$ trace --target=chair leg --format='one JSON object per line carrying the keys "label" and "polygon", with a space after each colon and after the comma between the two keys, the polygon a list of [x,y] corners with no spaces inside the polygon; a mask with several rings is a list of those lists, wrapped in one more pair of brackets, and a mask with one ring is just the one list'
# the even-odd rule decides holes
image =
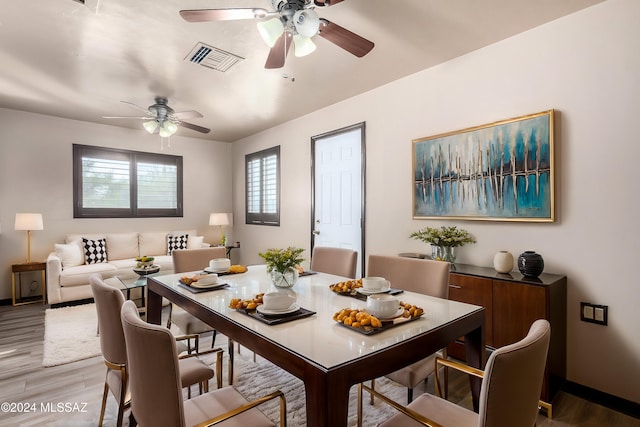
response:
{"label": "chair leg", "polygon": [[413,388],[407,388],[407,405],[411,403],[413,399]]}
{"label": "chair leg", "polygon": [[100,415],[99,422],[98,426],[101,427],[103,423],[106,407],[106,403],[108,395],[108,383],[107,385],[106,380],[105,378],[105,382],[103,395]]}
{"label": "chair leg", "polygon": [[[370,405],[374,405],[374,394],[372,393],[370,393]],[[372,379],[371,382],[371,389],[374,390],[375,390],[375,379]]]}
{"label": "chair leg", "polygon": [[129,427],[137,427],[137,420],[136,420],[132,411],[130,411],[129,420]]}
{"label": "chair leg", "polygon": [[167,323],[166,327],[169,329],[170,329],[172,322],[172,311],[173,303],[169,303],[168,308],[169,306],[169,310]]}
{"label": "chair leg", "polygon": [[[228,344],[229,359],[228,372],[228,381],[229,385],[233,385],[233,381],[234,369],[233,370],[234,363],[234,344],[233,340],[229,339]],[[238,344],[238,348],[239,350],[239,346]]]}
{"label": "chair leg", "polygon": [[213,349],[215,346],[215,342],[217,334],[217,330],[214,329],[212,332],[212,337],[211,348]]}
{"label": "chair leg", "polygon": [[363,398],[363,394],[362,383],[358,383],[358,390],[357,399],[358,397],[357,406],[357,427],[362,427],[363,409],[363,404],[362,400]]}

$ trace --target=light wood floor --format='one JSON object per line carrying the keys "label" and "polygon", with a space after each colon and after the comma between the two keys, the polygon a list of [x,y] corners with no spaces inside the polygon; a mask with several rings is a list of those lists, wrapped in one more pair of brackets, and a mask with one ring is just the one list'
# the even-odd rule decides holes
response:
{"label": "light wood floor", "polygon": [[[101,356],[60,366],[47,368],[42,367],[45,306],[38,304],[18,307],[0,306],[0,402],[16,402],[34,404],[29,412],[19,413],[0,412],[0,426],[6,427],[47,426],[96,426],[99,415],[105,369]],[[619,413],[561,391],[553,402],[554,420],[549,420],[540,414],[537,426],[542,427],[599,426],[640,427],[640,420]],[[467,378],[452,376],[450,390],[451,400],[467,405],[470,401]],[[71,404],[58,413],[52,410],[59,403]],[[108,411],[115,414],[115,406],[111,397]],[[87,411],[81,413],[69,412],[69,409]],[[430,380],[427,390],[432,388]],[[416,390],[416,395],[422,391]]]}

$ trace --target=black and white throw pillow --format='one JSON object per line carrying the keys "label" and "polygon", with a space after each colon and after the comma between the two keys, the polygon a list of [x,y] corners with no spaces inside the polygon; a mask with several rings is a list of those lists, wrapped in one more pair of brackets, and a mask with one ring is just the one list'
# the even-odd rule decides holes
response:
{"label": "black and white throw pillow", "polygon": [[181,235],[177,236],[169,235],[167,237],[167,246],[168,250],[167,255],[171,255],[173,250],[187,249],[188,238],[188,234],[184,234],[186,235]]}
{"label": "black and white throw pillow", "polygon": [[106,243],[106,239],[91,240],[89,239],[83,238],[83,242],[85,255],[85,260],[86,264],[104,263],[108,262],[107,256]]}

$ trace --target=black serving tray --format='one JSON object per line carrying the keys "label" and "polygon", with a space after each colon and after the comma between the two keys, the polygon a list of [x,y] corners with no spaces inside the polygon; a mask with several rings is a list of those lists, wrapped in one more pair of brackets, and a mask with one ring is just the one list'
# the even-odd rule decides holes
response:
{"label": "black serving tray", "polygon": [[[354,290],[347,292],[334,292],[339,295],[347,296],[364,301],[366,301],[368,296],[368,295],[357,292],[358,291],[354,289]],[[391,295],[396,295],[400,294],[404,292],[402,289],[391,288],[387,291],[383,293],[385,293]]]}
{"label": "black serving tray", "polygon": [[220,283],[215,286],[213,286],[209,288],[197,288],[181,283],[180,282],[178,286],[188,290],[192,293],[196,294],[198,293],[214,291],[228,288],[230,284],[226,283]]}
{"label": "black serving tray", "polygon": [[394,327],[410,322],[420,319],[424,314],[416,318],[411,317],[407,318],[401,317],[386,321],[381,321],[382,326],[378,328],[369,327],[369,329],[363,328],[357,328],[350,326],[344,324],[340,322],[335,322],[339,325],[350,330],[366,335],[373,335]]}
{"label": "black serving tray", "polygon": [[241,312],[262,322],[269,325],[273,325],[280,324],[303,318],[309,317],[317,313],[302,307],[295,312],[278,315],[265,315],[254,310],[240,309],[236,311]]}

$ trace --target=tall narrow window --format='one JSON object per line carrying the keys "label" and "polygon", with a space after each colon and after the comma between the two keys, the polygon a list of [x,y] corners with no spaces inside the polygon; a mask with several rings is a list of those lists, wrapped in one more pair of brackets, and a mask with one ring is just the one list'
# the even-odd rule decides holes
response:
{"label": "tall narrow window", "polygon": [[74,169],[74,218],[130,217],[182,217],[182,157],[81,145],[73,145]]}
{"label": "tall narrow window", "polygon": [[245,159],[246,171],[246,223],[250,224],[273,225],[278,226],[280,223],[280,214],[279,210],[280,204],[279,196],[280,192],[280,147],[276,146],[262,151],[246,155]]}

